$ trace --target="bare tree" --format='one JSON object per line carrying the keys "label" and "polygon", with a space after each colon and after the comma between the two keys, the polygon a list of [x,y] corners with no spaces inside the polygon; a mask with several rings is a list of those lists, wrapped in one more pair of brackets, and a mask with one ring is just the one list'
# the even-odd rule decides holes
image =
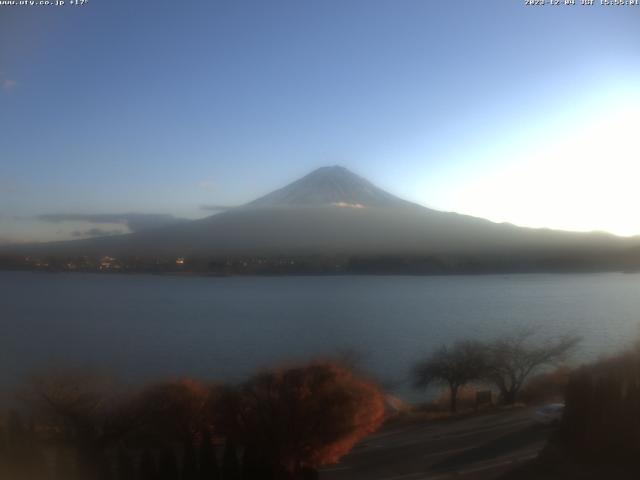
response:
{"label": "bare tree", "polygon": [[472,341],[459,341],[450,346],[443,346],[434,352],[426,359],[415,366],[414,371],[415,387],[424,388],[435,383],[448,386],[450,393],[450,410],[455,413],[457,409],[457,397],[459,388],[473,381],[480,379],[485,372],[485,363],[486,359],[485,348],[480,342]]}
{"label": "bare tree", "polygon": [[485,378],[495,384],[499,390],[502,401],[506,404],[514,404],[518,394],[529,375],[547,366],[557,365],[565,360],[581,339],[577,336],[571,335],[566,335],[553,339],[541,339],[534,341],[536,331],[532,329],[524,329],[518,332],[501,337],[489,343],[486,348]]}

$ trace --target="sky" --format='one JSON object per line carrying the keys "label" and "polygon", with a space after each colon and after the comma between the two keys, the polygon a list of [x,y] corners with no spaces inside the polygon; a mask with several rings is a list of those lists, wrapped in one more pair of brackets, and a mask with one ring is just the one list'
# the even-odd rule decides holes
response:
{"label": "sky", "polygon": [[622,235],[640,234],[640,187],[640,6],[535,6],[526,6],[524,0],[378,0],[202,1],[90,0],[81,6],[0,6],[0,243],[58,240],[132,231],[151,221],[209,216],[216,206],[239,205],[282,186],[320,166],[341,164],[396,195],[430,207],[528,226],[584,231],[599,230]]}

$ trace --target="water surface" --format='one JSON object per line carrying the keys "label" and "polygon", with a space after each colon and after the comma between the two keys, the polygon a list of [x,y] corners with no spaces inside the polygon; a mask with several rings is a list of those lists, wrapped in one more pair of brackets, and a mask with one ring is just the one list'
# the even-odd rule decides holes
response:
{"label": "water surface", "polygon": [[137,275],[59,274],[0,272],[0,384],[7,386],[23,380],[28,374],[53,368],[93,368],[111,371],[123,378],[137,380],[161,377],[189,376],[238,381],[261,367],[349,350],[359,351],[363,366],[403,396],[412,396],[407,380],[410,364],[442,343],[465,338],[489,338],[520,325],[537,324],[543,334],[580,333],[584,338],[576,359],[588,360],[630,343],[640,332],[640,274],[586,274],[576,275],[540,274],[426,277],[370,276],[314,277],[244,277],[220,278]]}

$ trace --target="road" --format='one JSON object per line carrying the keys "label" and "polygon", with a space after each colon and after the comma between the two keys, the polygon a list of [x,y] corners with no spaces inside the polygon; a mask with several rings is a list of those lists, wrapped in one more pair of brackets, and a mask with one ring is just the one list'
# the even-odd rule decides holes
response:
{"label": "road", "polygon": [[320,475],[321,480],[445,480],[452,478],[480,480],[496,478],[514,466],[536,457],[551,432],[550,428],[537,425],[532,420],[534,409],[516,409],[490,413],[453,420],[402,426],[390,426],[367,438],[338,464],[324,469]]}

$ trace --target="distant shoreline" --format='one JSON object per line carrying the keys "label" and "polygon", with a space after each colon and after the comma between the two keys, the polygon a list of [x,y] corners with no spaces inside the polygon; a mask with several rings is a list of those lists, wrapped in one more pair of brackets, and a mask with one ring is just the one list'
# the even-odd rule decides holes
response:
{"label": "distant shoreline", "polygon": [[76,272],[105,274],[128,273],[180,276],[230,277],[235,276],[341,276],[348,275],[415,276],[484,275],[528,273],[591,273],[612,272],[631,273],[640,272],[640,256],[634,251],[616,254],[606,253],[572,252],[519,253],[504,251],[495,252],[440,254],[317,254],[206,256],[170,255],[147,256],[131,255],[52,255],[0,254],[0,270],[49,272],[47,273]]}
{"label": "distant shoreline", "polygon": [[73,270],[23,269],[16,269],[0,268],[0,272],[19,272],[54,275],[61,274],[87,274],[105,276],[146,276],[188,278],[237,278],[242,277],[265,278],[288,277],[347,277],[351,276],[358,277],[366,276],[377,277],[440,277],[473,276],[520,275],[545,274],[570,275],[575,274],[604,274],[608,273],[629,274],[640,274],[640,269],[629,270],[613,269],[573,270],[519,270],[481,271],[419,272],[352,272],[348,271],[340,272],[290,272],[274,273],[260,272],[242,273],[186,272],[157,272],[129,270],[125,271]]}

